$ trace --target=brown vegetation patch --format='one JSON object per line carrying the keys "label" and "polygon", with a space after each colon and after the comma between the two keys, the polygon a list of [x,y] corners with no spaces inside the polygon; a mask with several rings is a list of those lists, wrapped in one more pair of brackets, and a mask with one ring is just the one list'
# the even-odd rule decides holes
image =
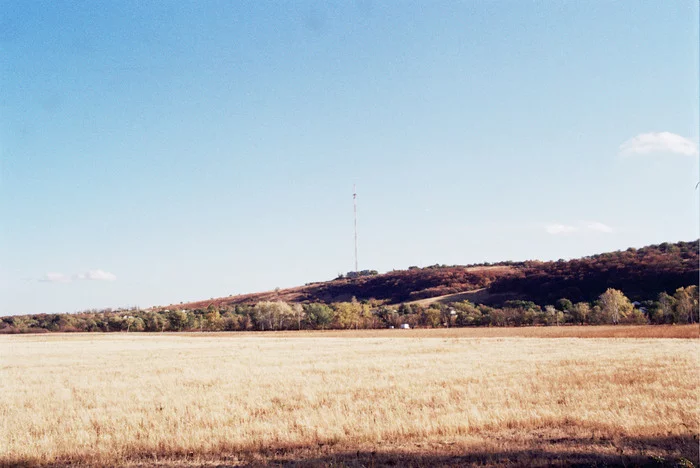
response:
{"label": "brown vegetation patch", "polygon": [[517,275],[517,268],[507,265],[492,266],[464,267],[460,266],[391,271],[381,275],[366,276],[355,278],[343,278],[325,282],[318,282],[299,287],[219,298],[213,298],[209,300],[174,304],[162,308],[184,308],[189,309],[206,308],[212,304],[218,307],[240,304],[253,304],[260,301],[275,301],[279,300],[288,302],[319,301],[328,303],[332,302],[347,301],[354,297],[360,300],[371,299],[393,303],[457,293],[486,287],[499,278]]}

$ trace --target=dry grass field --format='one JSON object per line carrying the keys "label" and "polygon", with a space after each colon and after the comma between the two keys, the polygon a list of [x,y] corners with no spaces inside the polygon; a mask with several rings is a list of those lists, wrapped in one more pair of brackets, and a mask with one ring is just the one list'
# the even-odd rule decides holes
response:
{"label": "dry grass field", "polygon": [[[283,337],[287,336],[302,337],[374,338],[378,337],[393,338],[502,338],[509,337],[532,338],[681,338],[685,339],[694,338],[700,338],[700,325],[657,325],[653,326],[643,325],[597,325],[595,326],[560,326],[492,327],[482,327],[410,329],[406,330],[394,329],[338,330],[288,331],[265,332],[263,336]],[[229,336],[262,336],[261,332],[232,332],[223,334]],[[186,335],[192,337],[211,335],[190,333]]]}
{"label": "dry grass field", "polygon": [[668,336],[698,336],[696,327],[627,327],[630,338],[588,338],[590,331],[621,327],[562,327],[570,330],[546,337],[552,329],[525,329],[526,338],[508,329],[462,331],[461,335],[450,330],[331,333],[222,334],[92,334],[0,336],[0,464],[15,466],[53,465],[200,466],[327,466],[552,465],[687,465],[698,461],[698,339],[672,339]]}

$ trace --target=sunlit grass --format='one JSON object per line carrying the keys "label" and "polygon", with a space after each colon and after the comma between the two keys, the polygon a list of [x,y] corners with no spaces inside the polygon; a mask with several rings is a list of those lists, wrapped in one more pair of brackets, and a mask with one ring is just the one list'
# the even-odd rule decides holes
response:
{"label": "sunlit grass", "polygon": [[[74,462],[108,464],[169,459],[213,460],[238,454],[266,454],[270,449],[339,451],[360,448],[372,450],[393,447],[421,451],[429,444],[457,445],[465,450],[477,443],[492,450],[525,446],[533,434],[570,438],[644,439],[694,436],[697,432],[698,340],[672,339],[608,339],[488,337],[332,337],[307,334],[274,335],[100,334],[0,337],[0,462],[8,464]],[[648,448],[649,455],[681,456],[676,446]]]}

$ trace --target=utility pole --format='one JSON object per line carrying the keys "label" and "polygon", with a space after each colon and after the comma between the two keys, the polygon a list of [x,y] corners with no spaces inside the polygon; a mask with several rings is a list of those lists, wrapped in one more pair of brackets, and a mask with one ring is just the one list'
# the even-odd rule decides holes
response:
{"label": "utility pole", "polygon": [[354,221],[354,243],[355,265],[355,270],[356,274],[359,271],[358,266],[358,261],[357,238],[357,204],[356,197],[357,197],[355,184],[353,184],[353,199]]}

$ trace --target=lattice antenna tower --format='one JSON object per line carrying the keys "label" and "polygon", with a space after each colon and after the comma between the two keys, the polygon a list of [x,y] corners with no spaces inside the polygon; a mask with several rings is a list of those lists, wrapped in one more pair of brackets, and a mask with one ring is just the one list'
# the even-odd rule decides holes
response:
{"label": "lattice antenna tower", "polygon": [[354,265],[356,274],[359,271],[358,266],[358,246],[357,248],[358,243],[357,224],[357,200],[356,187],[353,183],[353,201],[354,223]]}

